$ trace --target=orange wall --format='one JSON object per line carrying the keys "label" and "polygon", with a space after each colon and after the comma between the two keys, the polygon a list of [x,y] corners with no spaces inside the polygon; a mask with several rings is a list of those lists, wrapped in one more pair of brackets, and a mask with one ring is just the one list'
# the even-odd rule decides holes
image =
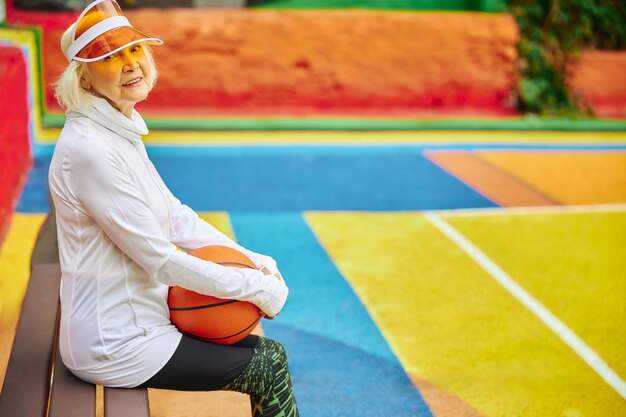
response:
{"label": "orange wall", "polygon": [[597,116],[626,118],[626,51],[587,51],[581,55],[580,59],[570,67],[569,84],[571,91],[582,96],[584,103],[592,107]]}
{"label": "orange wall", "polygon": [[[331,114],[341,113],[406,115],[417,114],[511,114],[513,110],[508,103],[516,82],[516,73],[518,29],[513,18],[503,14],[430,12],[426,13],[400,12],[377,12],[358,10],[324,11],[286,11],[181,9],[169,10],[145,9],[127,14],[134,25],[163,39],[167,44],[154,50],[160,70],[159,84],[142,108],[149,113],[190,114]],[[44,38],[45,73],[48,82],[61,72],[67,63],[58,50],[58,40],[63,30],[57,28],[46,31]],[[52,108],[55,104],[49,90],[47,100]]]}
{"label": "orange wall", "polygon": [[[218,116],[239,115],[328,115],[339,114],[419,116],[456,115],[498,116],[514,114],[511,98],[515,96],[518,58],[516,48],[519,32],[514,19],[509,15],[460,12],[391,12],[358,10],[302,11],[179,9],[144,9],[126,13],[135,25],[164,39],[167,45],[154,49],[161,73],[160,82],[147,102],[139,107],[146,114]],[[570,66],[569,86],[601,117],[626,117],[626,77],[622,76],[626,63],[626,52],[589,51],[583,54],[578,62]],[[76,17],[76,13],[44,13],[8,11],[9,21],[43,25],[44,80],[48,87],[66,65],[58,45],[63,29]],[[47,108],[60,112],[49,86],[46,94]]]}

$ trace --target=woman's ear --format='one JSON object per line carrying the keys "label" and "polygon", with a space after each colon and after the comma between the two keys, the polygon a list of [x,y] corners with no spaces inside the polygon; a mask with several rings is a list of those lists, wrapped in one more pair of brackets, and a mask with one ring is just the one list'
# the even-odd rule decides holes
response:
{"label": "woman's ear", "polygon": [[81,87],[86,90],[89,91],[91,90],[91,84],[85,77],[81,77],[80,82]]}

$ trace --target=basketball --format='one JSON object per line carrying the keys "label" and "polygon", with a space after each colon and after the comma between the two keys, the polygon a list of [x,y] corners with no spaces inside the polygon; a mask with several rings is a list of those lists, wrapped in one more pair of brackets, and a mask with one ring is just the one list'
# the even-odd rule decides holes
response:
{"label": "basketball", "polygon": [[[218,344],[233,344],[245,338],[254,328],[261,319],[258,307],[251,303],[237,300],[227,300],[200,294],[177,286],[169,288],[168,303],[172,323],[184,334],[205,341]],[[190,255],[224,266],[257,269],[254,263],[246,256],[234,249],[223,246],[206,246],[190,252]]]}

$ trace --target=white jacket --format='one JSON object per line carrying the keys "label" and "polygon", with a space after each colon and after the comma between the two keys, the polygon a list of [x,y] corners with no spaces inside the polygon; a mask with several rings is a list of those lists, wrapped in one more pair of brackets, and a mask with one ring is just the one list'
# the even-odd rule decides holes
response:
{"label": "white jacket", "polygon": [[223,245],[233,247],[248,255],[259,267],[264,266],[274,273],[279,272],[272,258],[246,250],[202,220],[189,208],[172,195],[148,158],[141,136],[149,133],[141,116],[134,110],[132,120],[125,117],[104,99],[95,98],[92,107],[80,113],[68,112],[66,122],[56,145],[49,172],[49,186],[55,206],[62,277],[60,295],[62,310],[60,332],[60,352],[65,365],[79,377],[90,382],[117,387],[134,387],[146,381],[160,370],[172,356],[182,336],[171,323],[166,299],[169,286],[177,285],[197,292],[222,298],[250,301],[272,317],[284,306],[288,291],[284,281],[256,270],[225,267],[196,258],[176,249],[175,245],[187,251],[208,245]]}

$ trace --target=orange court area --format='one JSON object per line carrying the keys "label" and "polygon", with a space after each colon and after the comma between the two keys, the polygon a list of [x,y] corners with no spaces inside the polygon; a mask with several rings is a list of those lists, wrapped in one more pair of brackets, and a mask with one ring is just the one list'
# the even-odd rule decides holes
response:
{"label": "orange court area", "polygon": [[626,200],[626,155],[622,152],[536,151],[508,151],[477,151],[427,152],[428,158],[501,205],[510,207],[523,206],[576,205],[599,204],[620,204]]}
{"label": "orange court area", "polygon": [[545,151],[512,152],[508,151],[497,152],[482,152],[477,152],[477,156],[503,171],[518,178],[536,189],[553,200],[565,205],[612,204],[623,203],[626,199],[626,154],[622,152],[605,152],[599,151],[585,152],[571,151],[567,152]]}

